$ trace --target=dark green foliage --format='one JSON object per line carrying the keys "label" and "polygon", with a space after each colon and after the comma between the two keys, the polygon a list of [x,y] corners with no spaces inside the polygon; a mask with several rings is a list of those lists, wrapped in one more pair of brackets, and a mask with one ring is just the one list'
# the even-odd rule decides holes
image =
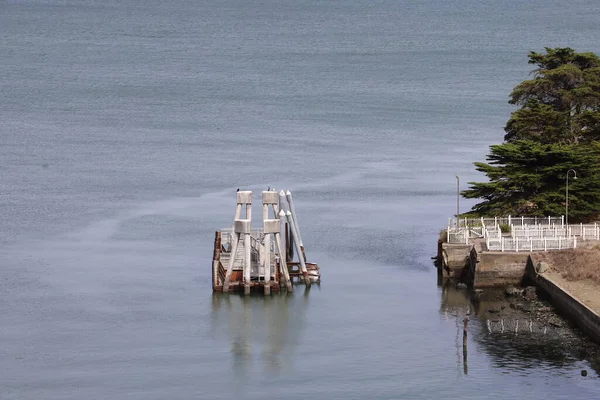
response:
{"label": "dark green foliage", "polygon": [[524,81],[515,87],[511,94],[509,103],[520,106],[511,116],[505,127],[505,143],[491,146],[486,163],[475,162],[476,169],[486,174],[490,181],[481,183],[469,182],[470,188],[462,192],[463,197],[484,199],[481,203],[476,204],[467,215],[476,216],[520,215],[535,216],[561,215],[565,213],[567,171],[571,169],[576,171],[578,179],[574,179],[573,172],[569,177],[569,222],[588,221],[600,215],[600,59],[595,53],[577,53],[571,48],[546,48],[546,53],[529,52],[529,63],[537,66],[532,79]]}
{"label": "dark green foliage", "polygon": [[506,214],[536,216],[561,215],[565,213],[566,186],[566,174],[569,169],[575,170],[579,179],[575,179],[572,172],[569,178],[569,218],[571,222],[586,220],[600,214],[600,143],[584,144],[544,144],[529,140],[522,140],[491,146],[491,154],[487,156],[488,163],[475,163],[477,170],[486,174],[490,181],[482,183],[470,182],[470,189],[463,191],[462,195],[467,198],[482,198],[484,201],[474,206],[468,214],[490,216]]}
{"label": "dark green foliage", "polygon": [[510,233],[512,229],[510,224],[500,224],[499,227],[501,232],[504,233]]}
{"label": "dark green foliage", "polygon": [[522,107],[513,113],[505,128],[505,141],[529,139],[545,143],[554,143],[561,142],[568,143],[589,142],[600,139],[600,59],[595,53],[577,53],[571,48],[546,48],[546,54],[533,52],[529,53],[529,63],[537,65],[533,79],[524,81],[515,87],[511,94],[509,103]]}
{"label": "dark green foliage", "polygon": [[481,183],[469,182],[470,188],[462,192],[463,197],[484,199],[481,203],[476,204],[468,214],[474,216],[519,215],[536,216],[561,215],[565,213],[567,170],[576,170],[578,180],[571,174],[569,184],[569,222],[576,222],[589,220],[600,216],[600,59],[595,53],[577,53],[571,48],[546,48],[546,53],[529,52],[529,63],[537,66],[532,79],[524,81],[515,87],[511,94],[509,103],[520,106],[511,116],[505,127],[506,135],[504,144],[491,146],[491,152],[487,157],[487,163],[475,162],[476,169],[486,174],[490,181]]}

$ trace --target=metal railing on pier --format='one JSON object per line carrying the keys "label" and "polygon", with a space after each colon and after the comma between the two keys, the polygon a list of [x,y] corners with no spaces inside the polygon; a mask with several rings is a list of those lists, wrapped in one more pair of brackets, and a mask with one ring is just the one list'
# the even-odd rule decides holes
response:
{"label": "metal railing on pier", "polygon": [[536,225],[559,226],[564,226],[564,216],[554,217],[523,217],[525,216],[516,217],[511,215],[504,217],[472,218],[458,218],[453,217],[448,219],[448,226],[452,226],[458,228],[468,228],[485,226],[486,227],[497,227],[501,225],[512,226],[527,226]]}
{"label": "metal railing on pier", "polygon": [[488,251],[519,252],[543,251],[568,249],[577,247],[577,239],[576,235],[571,237],[556,237],[534,238],[516,237],[486,238],[486,244]]}
{"label": "metal railing on pier", "polygon": [[[591,224],[578,224],[564,225],[564,217],[547,217],[543,218],[529,217],[514,217],[510,217],[449,219],[451,223],[446,230],[446,239],[447,243],[468,244],[472,239],[484,238],[488,249],[492,251],[536,251],[559,250],[577,247],[577,241],[594,240],[600,240],[600,227],[599,223]],[[505,229],[504,234],[500,228]]]}

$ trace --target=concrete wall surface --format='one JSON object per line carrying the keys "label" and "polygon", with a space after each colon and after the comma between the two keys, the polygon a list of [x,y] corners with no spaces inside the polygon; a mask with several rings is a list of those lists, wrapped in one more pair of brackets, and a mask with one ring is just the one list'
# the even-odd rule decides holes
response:
{"label": "concrete wall surface", "polygon": [[572,320],[578,327],[595,341],[600,344],[600,316],[584,304],[571,293],[567,291],[558,284],[542,274],[538,274],[536,278],[536,283],[538,287],[551,297],[553,305],[558,308],[564,316]]}
{"label": "concrete wall surface", "polygon": [[475,288],[490,287],[496,287],[521,284],[526,274],[526,269],[529,253],[490,252],[479,252],[477,255],[477,263],[475,270],[473,285]]}
{"label": "concrete wall surface", "polygon": [[472,244],[466,244],[442,243],[442,260],[444,268],[450,277],[460,276],[465,268],[469,266],[469,254],[472,248]]}

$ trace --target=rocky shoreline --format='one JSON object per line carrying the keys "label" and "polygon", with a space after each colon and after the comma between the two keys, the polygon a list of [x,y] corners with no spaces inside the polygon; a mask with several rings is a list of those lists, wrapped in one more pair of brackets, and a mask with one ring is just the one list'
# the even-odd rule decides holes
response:
{"label": "rocky shoreline", "polygon": [[523,288],[518,288],[514,286],[509,286],[502,291],[487,291],[480,289],[474,291],[474,303],[479,312],[479,315],[492,319],[505,318],[503,319],[526,320],[530,320],[535,322],[540,325],[557,328],[570,328],[571,324],[564,318],[558,314],[553,306],[542,296],[538,294],[536,287],[532,286],[528,286]]}

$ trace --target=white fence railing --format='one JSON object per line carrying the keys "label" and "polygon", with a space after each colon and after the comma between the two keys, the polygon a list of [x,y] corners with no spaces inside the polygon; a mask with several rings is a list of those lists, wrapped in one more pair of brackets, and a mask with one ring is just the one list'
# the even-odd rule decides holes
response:
{"label": "white fence railing", "polygon": [[451,230],[449,227],[446,232],[447,232],[447,237],[446,242],[451,243],[457,244],[459,243],[468,244],[470,237],[469,232],[467,229],[457,230]]}
{"label": "white fence railing", "polygon": [[[250,243],[252,251],[258,252],[260,244],[260,242],[264,236],[262,229],[255,229],[251,231]],[[228,228],[224,229],[221,229],[221,242],[223,246],[227,245],[231,245],[234,236],[232,228]]]}
{"label": "white fence railing", "polygon": [[[471,239],[485,238],[489,250],[498,251],[536,251],[575,248],[578,240],[600,240],[600,224],[573,224],[567,226],[563,224],[563,217],[548,217],[544,218],[528,217],[498,217],[494,218],[486,218],[472,219],[464,218],[459,220],[451,219],[452,224],[447,227],[447,242],[452,243],[461,243],[468,244]],[[500,225],[509,225],[510,233],[501,233]]]}
{"label": "white fence railing", "polygon": [[470,239],[483,238],[491,237],[494,238],[500,238],[502,234],[499,227],[488,227],[490,228],[479,226],[481,227],[463,228],[457,228],[450,226],[446,229],[447,235],[447,243],[463,243],[468,244]]}
{"label": "white fence railing", "polygon": [[452,243],[464,243],[468,245],[469,239],[480,238],[486,237],[486,233],[487,229],[483,227],[461,228],[457,228],[448,226],[446,231],[447,233],[447,242]]}
{"label": "white fence railing", "polygon": [[600,240],[600,225],[596,224],[587,224],[569,225],[564,227],[539,225],[533,226],[511,227],[511,237],[527,238],[531,237],[536,238],[545,238],[578,236],[583,240]]}
{"label": "white fence railing", "polygon": [[510,233],[511,237],[516,238],[514,237],[526,238],[533,237],[537,238],[554,237],[566,237],[570,236],[569,231],[566,227],[562,228],[558,226],[537,225],[533,226],[512,226]]}
{"label": "white fence railing", "polygon": [[577,237],[573,236],[574,237],[540,238],[536,238],[502,237],[498,239],[494,238],[487,238],[486,241],[487,249],[490,251],[522,251],[526,252],[535,251],[560,250],[564,249],[577,248]]}
{"label": "white fence railing", "polygon": [[472,218],[449,218],[448,225],[459,228],[483,226],[488,227],[496,227],[502,225],[516,226],[537,225],[549,225],[553,226],[557,225],[563,227],[564,225],[564,216],[554,217],[523,217],[525,216],[518,217],[508,216],[506,217]]}
{"label": "white fence railing", "polygon": [[600,240],[600,225],[596,223],[594,224],[585,224],[569,225],[569,234],[577,236],[581,236],[583,240]]}

